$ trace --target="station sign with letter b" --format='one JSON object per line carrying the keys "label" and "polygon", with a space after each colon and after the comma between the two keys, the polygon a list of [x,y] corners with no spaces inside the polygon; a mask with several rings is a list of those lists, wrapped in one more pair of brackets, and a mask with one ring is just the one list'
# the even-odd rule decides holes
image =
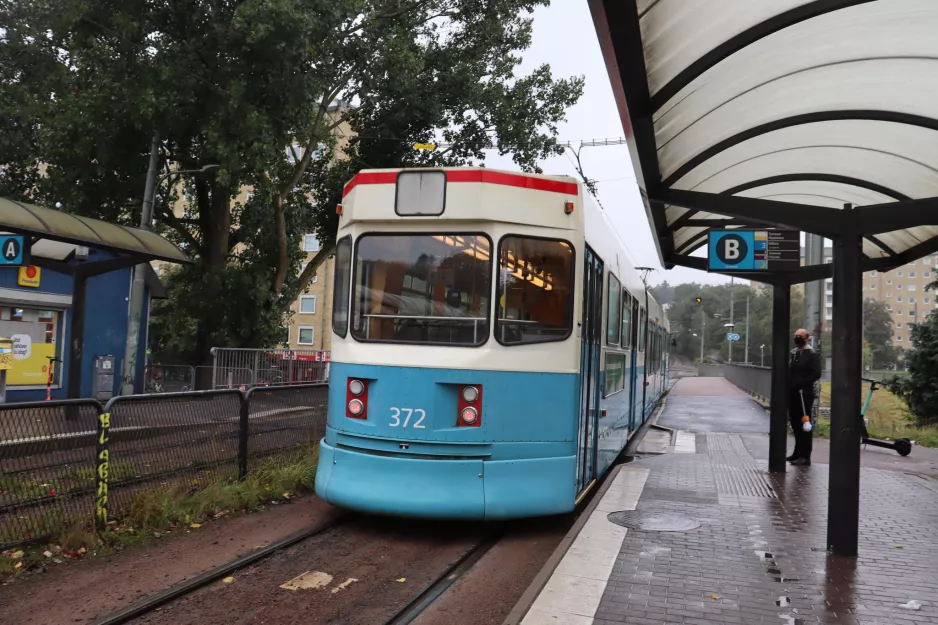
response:
{"label": "station sign with letter b", "polygon": [[708,250],[708,271],[756,272],[779,271],[791,271],[800,268],[800,232],[784,230],[714,230],[709,233]]}

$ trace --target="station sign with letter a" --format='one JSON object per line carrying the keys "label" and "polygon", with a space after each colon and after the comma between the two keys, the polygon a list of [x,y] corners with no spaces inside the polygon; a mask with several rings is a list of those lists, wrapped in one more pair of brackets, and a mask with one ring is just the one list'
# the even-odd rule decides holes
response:
{"label": "station sign with letter a", "polygon": [[7,266],[19,266],[27,264],[28,253],[24,248],[24,237],[21,235],[0,235],[0,265]]}
{"label": "station sign with letter a", "polygon": [[800,232],[792,230],[714,230],[709,233],[708,252],[708,271],[720,271],[751,272],[755,273],[797,270],[801,265],[801,258]]}

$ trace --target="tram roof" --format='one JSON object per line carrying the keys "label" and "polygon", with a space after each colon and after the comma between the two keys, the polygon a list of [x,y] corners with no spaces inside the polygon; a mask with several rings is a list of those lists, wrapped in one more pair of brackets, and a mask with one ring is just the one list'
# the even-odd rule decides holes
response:
{"label": "tram roof", "polygon": [[[938,250],[938,225],[921,211],[938,209],[938,73],[938,1],[921,0],[589,0],[590,7],[630,149],[630,154],[662,263],[702,268],[703,259],[690,256],[705,245],[710,228],[799,224],[803,230],[831,237],[837,234],[824,217],[848,204],[879,209],[890,203],[918,214],[918,218],[904,217],[863,238],[864,268],[889,269]],[[789,215],[781,224],[774,216]]]}

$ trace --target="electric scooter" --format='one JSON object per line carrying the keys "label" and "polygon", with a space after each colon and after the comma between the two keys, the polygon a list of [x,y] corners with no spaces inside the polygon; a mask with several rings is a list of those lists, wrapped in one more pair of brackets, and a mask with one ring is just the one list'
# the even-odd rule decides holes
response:
{"label": "electric scooter", "polygon": [[870,438],[866,425],[865,418],[865,414],[871,402],[872,396],[882,382],[875,380],[863,378],[863,381],[870,383],[870,388],[860,414],[860,424],[862,428],[862,436],[861,443],[865,445],[870,445],[895,450],[899,455],[904,457],[909,455],[912,450],[912,444],[911,440],[907,438],[903,438],[892,441],[884,441]]}

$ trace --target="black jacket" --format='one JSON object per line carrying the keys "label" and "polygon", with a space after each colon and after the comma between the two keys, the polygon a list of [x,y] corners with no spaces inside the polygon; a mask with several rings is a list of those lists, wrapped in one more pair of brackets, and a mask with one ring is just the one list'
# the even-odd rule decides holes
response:
{"label": "black jacket", "polygon": [[820,379],[821,375],[821,368],[819,356],[810,346],[806,346],[803,350],[796,349],[792,350],[790,361],[789,389],[794,392],[801,390],[806,393],[813,393],[814,382]]}

